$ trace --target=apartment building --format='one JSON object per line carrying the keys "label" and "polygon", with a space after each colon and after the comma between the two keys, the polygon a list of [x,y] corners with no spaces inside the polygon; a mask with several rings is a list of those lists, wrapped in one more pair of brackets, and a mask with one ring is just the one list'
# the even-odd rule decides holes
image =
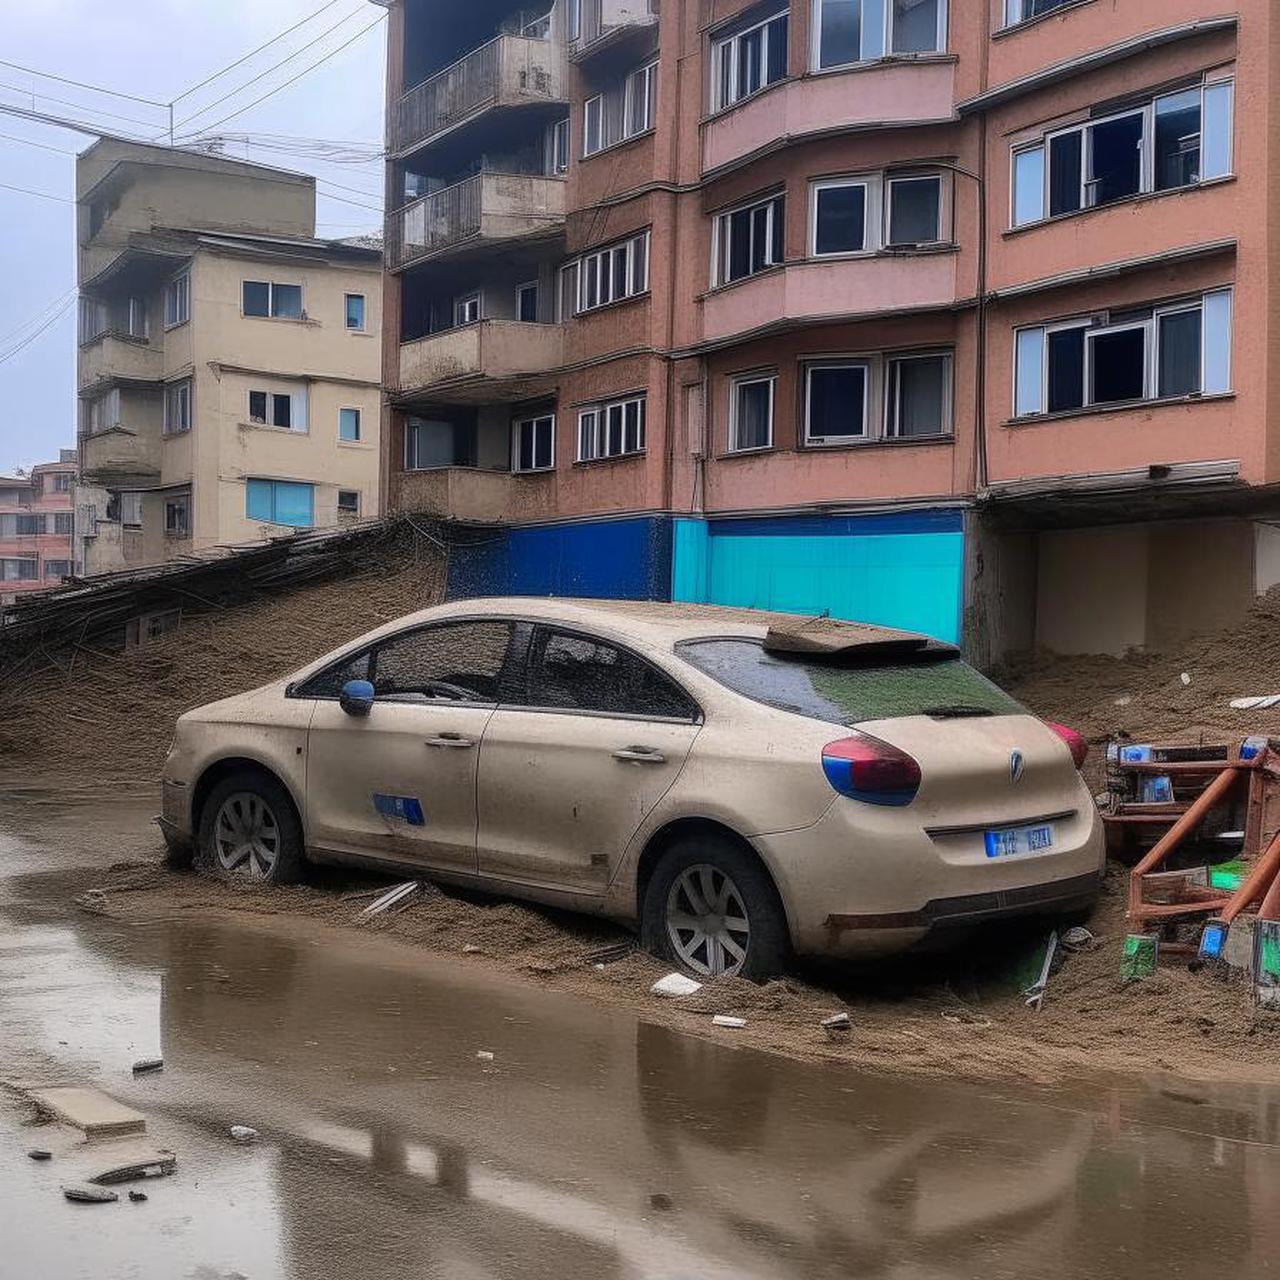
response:
{"label": "apartment building", "polygon": [[80,311],[79,388],[80,481],[76,505],[76,559],[83,573],[140,567],[206,549],[379,515],[381,251],[364,243],[316,238],[314,178],[217,155],[103,139],[82,153],[77,164]]}
{"label": "apartment building", "polygon": [[1201,0],[716,0],[659,6],[640,0],[561,0],[533,11],[439,0],[389,0],[385,495],[390,507],[509,525],[507,536],[471,557],[478,586],[661,597],[860,617],[964,640],[982,662],[1037,643],[1063,651],[1121,651],[1219,624],[1280,579],[1275,496],[1280,454],[1269,425],[1280,390],[1271,290],[1280,257],[1268,177],[1280,58],[1280,17],[1262,0],[1209,16]]}
{"label": "apartment building", "polygon": [[0,476],[0,604],[11,603],[18,595],[55,586],[73,571],[73,494],[77,465],[76,450],[61,450],[58,461],[35,465],[26,475]]}

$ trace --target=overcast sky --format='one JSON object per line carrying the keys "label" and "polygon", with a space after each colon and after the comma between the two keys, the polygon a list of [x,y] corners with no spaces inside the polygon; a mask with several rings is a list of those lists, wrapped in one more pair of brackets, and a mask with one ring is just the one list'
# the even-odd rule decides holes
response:
{"label": "overcast sky", "polygon": [[[59,448],[75,445],[76,308],[72,305],[59,321],[10,359],[5,354],[30,333],[32,323],[75,287],[74,156],[92,142],[90,137],[0,113],[0,183],[60,196],[58,201],[0,189],[0,405],[0,472],[55,458]],[[0,60],[165,103],[321,7],[325,0],[40,0],[34,3],[0,0]],[[260,105],[216,128],[217,133],[279,134],[382,144],[385,21],[342,52]],[[324,56],[383,12],[365,0],[336,0],[323,15],[177,106],[178,121],[260,74],[346,17],[341,26],[283,67],[186,125],[187,132],[212,124]],[[230,144],[227,153],[306,172],[370,194],[322,189],[318,201],[319,235],[338,237],[380,229],[380,213],[333,198],[340,195],[380,208],[381,165],[335,164],[251,149]],[[168,111],[97,95],[0,65],[0,104],[32,106],[31,89],[78,105],[37,98],[37,110],[91,119],[152,138],[167,129]],[[106,111],[135,119],[109,121]]]}

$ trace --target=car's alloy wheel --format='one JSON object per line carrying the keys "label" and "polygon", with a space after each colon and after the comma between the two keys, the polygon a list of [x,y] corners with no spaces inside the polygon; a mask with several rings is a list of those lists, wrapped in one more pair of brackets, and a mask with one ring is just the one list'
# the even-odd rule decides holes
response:
{"label": "car's alloy wheel", "polygon": [[673,881],[667,896],[665,919],[668,938],[678,961],[695,972],[711,976],[733,975],[739,972],[746,960],[750,942],[750,921],[743,897],[733,880],[720,868],[705,863],[688,866]]}
{"label": "car's alloy wheel", "polygon": [[279,824],[269,804],[259,795],[247,791],[233,793],[224,800],[216,816],[213,835],[214,848],[218,867],[224,872],[261,880],[271,878],[280,854],[281,836]]}

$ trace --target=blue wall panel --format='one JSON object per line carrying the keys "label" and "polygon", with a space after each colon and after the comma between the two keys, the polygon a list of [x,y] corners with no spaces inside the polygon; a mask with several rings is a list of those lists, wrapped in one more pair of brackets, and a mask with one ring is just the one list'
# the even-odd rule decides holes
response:
{"label": "blue wall panel", "polygon": [[674,538],[673,598],[817,615],[829,610],[832,616],[906,628],[959,642],[963,593],[964,540],[960,512],[936,511],[873,517],[807,517],[708,522],[701,531],[689,527],[699,522],[679,519]]}

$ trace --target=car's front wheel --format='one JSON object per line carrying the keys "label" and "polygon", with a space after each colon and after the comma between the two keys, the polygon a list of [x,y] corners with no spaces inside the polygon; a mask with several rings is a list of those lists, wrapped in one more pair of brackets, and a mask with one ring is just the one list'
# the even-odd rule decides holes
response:
{"label": "car's front wheel", "polygon": [[303,847],[300,825],[287,792],[275,779],[254,770],[232,774],[214,785],[201,811],[197,859],[200,869],[220,875],[276,884],[291,883],[302,877]]}
{"label": "car's front wheel", "polygon": [[665,852],[649,879],[642,907],[642,942],[650,952],[673,963],[697,978],[738,975],[758,982],[777,975],[784,968],[789,952],[789,932],[774,885],[757,861],[726,836],[702,834],[680,838]]}

